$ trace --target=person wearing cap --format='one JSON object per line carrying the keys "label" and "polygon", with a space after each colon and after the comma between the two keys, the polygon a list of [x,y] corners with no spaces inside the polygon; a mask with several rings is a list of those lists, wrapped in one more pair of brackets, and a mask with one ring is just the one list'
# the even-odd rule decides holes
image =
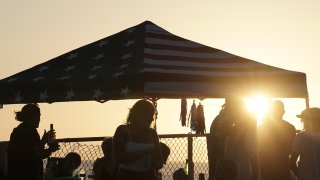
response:
{"label": "person wearing cap", "polygon": [[[297,177],[297,180],[320,180],[320,108],[310,108],[305,110],[299,115],[296,117],[300,118],[304,126],[304,130],[296,135],[294,140],[291,154],[289,162],[290,162],[290,167]],[[298,157],[299,160],[297,164]]]}
{"label": "person wearing cap", "polygon": [[10,139],[7,151],[8,157],[8,175],[10,180],[20,180],[24,179],[33,180],[38,180],[43,179],[43,164],[42,159],[49,157],[51,153],[59,149],[59,146],[49,146],[49,148],[45,149],[45,145],[48,141],[48,139],[52,132],[47,132],[45,131],[41,140],[37,131],[40,121],[40,117],[41,115],[39,106],[36,104],[28,104],[23,107],[21,111],[15,112],[16,116],[15,119],[21,122],[13,131],[10,136]]}
{"label": "person wearing cap", "polygon": [[260,166],[261,180],[291,180],[291,174],[288,162],[291,151],[293,140],[296,134],[296,130],[294,126],[288,122],[283,119],[285,111],[283,102],[279,100],[271,101],[270,110],[264,121],[258,128],[258,143]]}

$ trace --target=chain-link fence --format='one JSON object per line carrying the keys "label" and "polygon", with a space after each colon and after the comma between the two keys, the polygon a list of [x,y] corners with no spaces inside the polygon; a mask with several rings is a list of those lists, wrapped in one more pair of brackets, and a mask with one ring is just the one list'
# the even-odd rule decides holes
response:
{"label": "chain-link fence", "polygon": [[[171,180],[173,174],[177,169],[186,167],[185,166],[187,158],[189,162],[189,179],[198,179],[199,173],[204,173],[206,179],[208,179],[208,170],[209,172],[207,150],[206,135],[184,134],[169,134],[167,135],[159,135],[160,141],[166,144],[170,149],[170,154],[166,164],[164,166],[160,171],[164,180]],[[80,166],[77,170],[83,169],[87,171],[91,168],[95,160],[103,156],[103,154],[100,146],[102,141],[106,137],[95,137],[91,138],[78,138],[58,139],[61,149],[52,154],[52,157],[64,157],[67,153],[71,152],[75,152],[79,154],[82,158],[82,162]]]}

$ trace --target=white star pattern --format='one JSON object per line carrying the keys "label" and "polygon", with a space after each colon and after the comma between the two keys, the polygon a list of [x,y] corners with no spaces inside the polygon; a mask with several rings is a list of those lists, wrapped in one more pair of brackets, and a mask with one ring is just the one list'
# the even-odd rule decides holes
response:
{"label": "white star pattern", "polygon": [[119,72],[111,76],[114,77],[115,79],[119,79],[118,78],[119,75],[123,75],[125,73],[123,72]]}
{"label": "white star pattern", "polygon": [[99,60],[105,58],[105,54],[97,54],[94,58],[95,60]]}
{"label": "white star pattern", "polygon": [[48,66],[42,66],[38,69],[36,70],[39,72],[41,72],[48,69],[50,67]]}
{"label": "white star pattern", "polygon": [[68,57],[66,58],[71,60],[78,57],[78,54],[76,53],[70,53]]}
{"label": "white star pattern", "polygon": [[103,40],[101,41],[96,45],[99,46],[100,48],[106,45],[108,45],[108,41]]}
{"label": "white star pattern", "polygon": [[74,66],[69,66],[63,70],[67,72],[74,69],[76,67]]}
{"label": "white star pattern", "polygon": [[17,80],[17,78],[11,78],[6,81],[9,83]]}
{"label": "white star pattern", "polygon": [[129,89],[127,85],[126,88],[122,88],[120,92],[120,95],[125,96],[127,96],[129,92]]}
{"label": "white star pattern", "polygon": [[44,79],[44,77],[37,77],[32,80],[33,82],[37,82],[42,79]]}
{"label": "white star pattern", "polygon": [[58,79],[61,81],[62,81],[66,79],[70,79],[70,76],[64,76]]}
{"label": "white star pattern", "polygon": [[101,88],[98,88],[94,90],[94,94],[92,98],[95,99],[99,99],[99,96],[100,98],[103,94],[100,89]]}
{"label": "white star pattern", "polygon": [[74,94],[73,89],[70,90],[66,92],[67,94],[65,98],[66,100],[70,100],[75,96],[75,92]]}
{"label": "white star pattern", "polygon": [[93,71],[94,71],[98,69],[101,69],[103,67],[100,65],[96,65],[92,68],[90,69]]}
{"label": "white star pattern", "polygon": [[124,60],[129,58],[132,57],[132,54],[126,54],[122,56],[123,61]]}
{"label": "white star pattern", "polygon": [[[86,44],[77,46],[75,49],[56,56],[50,60],[15,74],[0,81],[0,104],[14,104],[34,102],[57,102],[94,100],[102,102],[107,100],[141,98],[145,96],[166,97],[179,94],[186,94],[190,97],[207,96],[214,96],[218,94],[227,94],[233,92],[220,88],[215,88],[216,82],[220,83],[222,87],[235,84],[245,85],[250,83],[250,87],[261,89],[261,83],[267,83],[265,86],[272,86],[275,96],[290,95],[302,97],[308,96],[304,73],[288,71],[253,61],[179,37],[148,21],[147,21],[141,24],[96,41]],[[278,81],[285,82],[287,86],[294,86],[290,92],[284,92],[279,90],[283,84],[268,84],[265,79],[276,76]],[[253,74],[259,74],[259,78],[248,82]],[[149,74],[147,78],[142,78],[145,73]],[[229,72],[231,66],[235,71]],[[200,84],[201,88],[192,86]],[[207,80],[199,82],[201,78]],[[253,67],[242,70],[248,66]],[[225,82],[220,79],[230,80]],[[221,68],[217,72],[216,67]]]}
{"label": "white star pattern", "polygon": [[20,100],[24,99],[20,96],[20,92],[17,92],[17,94],[15,94],[15,97],[14,102],[18,103],[22,101]]}
{"label": "white star pattern", "polygon": [[90,75],[86,78],[89,79],[93,79],[97,77],[97,75],[95,74],[91,74],[93,75]]}
{"label": "white star pattern", "polygon": [[119,69],[121,69],[125,68],[129,66],[129,63],[125,64],[124,64],[119,67]]}
{"label": "white star pattern", "polygon": [[127,41],[128,42],[124,45],[127,47],[128,47],[136,42],[134,41],[136,40],[131,40]]}
{"label": "white star pattern", "polygon": [[39,97],[40,101],[44,101],[50,96],[47,95],[47,91],[43,91],[45,92],[40,92],[40,99]]}

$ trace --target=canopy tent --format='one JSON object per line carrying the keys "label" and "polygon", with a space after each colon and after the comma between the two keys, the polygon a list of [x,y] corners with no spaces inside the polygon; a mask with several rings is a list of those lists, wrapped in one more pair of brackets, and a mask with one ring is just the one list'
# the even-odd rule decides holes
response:
{"label": "canopy tent", "polygon": [[222,98],[236,94],[244,96],[248,96],[255,92],[263,93],[272,97],[281,97],[304,98],[308,97],[306,82],[306,74],[282,69],[237,56],[224,51],[206,46],[174,35],[149,21],[146,21],[138,25],[69,52],[26,70],[1,80],[0,85],[0,104],[12,104],[38,102],[36,103],[47,102],[84,101],[93,100],[102,101],[122,99],[133,99],[146,97],[163,98]]}

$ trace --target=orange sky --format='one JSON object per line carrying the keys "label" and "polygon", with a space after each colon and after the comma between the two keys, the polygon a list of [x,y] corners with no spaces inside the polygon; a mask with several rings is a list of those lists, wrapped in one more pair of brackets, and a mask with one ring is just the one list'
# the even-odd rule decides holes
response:
{"label": "orange sky", "polygon": [[[0,33],[0,75],[1,79],[38,64],[71,50],[115,33],[144,21],[149,20],[175,34],[191,40],[260,62],[290,70],[303,72],[307,74],[308,86],[311,106],[320,106],[320,88],[318,80],[320,73],[317,63],[320,56],[320,1],[312,0],[307,2],[301,1],[281,1],[271,0],[264,2],[251,0],[241,1],[219,1],[211,0],[198,2],[174,1],[164,0],[157,2],[146,1],[118,2],[100,0],[94,1],[73,0],[63,1],[19,1],[13,0],[0,2],[0,20],[1,24]],[[71,137],[100,136],[111,136],[118,125],[124,122],[129,108],[135,101],[112,101],[102,104],[95,102],[40,104],[42,111],[42,121],[39,128],[40,135],[44,128],[48,129],[50,123],[54,123],[58,138]],[[188,133],[190,128],[181,128],[179,120],[180,102],[172,100],[159,100],[159,109],[158,132],[162,134],[167,133]],[[6,105],[0,112],[1,121],[0,141],[7,140],[13,128],[18,124],[14,119],[13,112],[21,109],[22,105]],[[295,115],[305,107],[304,101],[300,99],[285,100],[287,112],[285,117],[295,124],[299,122]],[[208,129],[212,120],[223,102],[219,100],[213,101],[204,102]]]}

